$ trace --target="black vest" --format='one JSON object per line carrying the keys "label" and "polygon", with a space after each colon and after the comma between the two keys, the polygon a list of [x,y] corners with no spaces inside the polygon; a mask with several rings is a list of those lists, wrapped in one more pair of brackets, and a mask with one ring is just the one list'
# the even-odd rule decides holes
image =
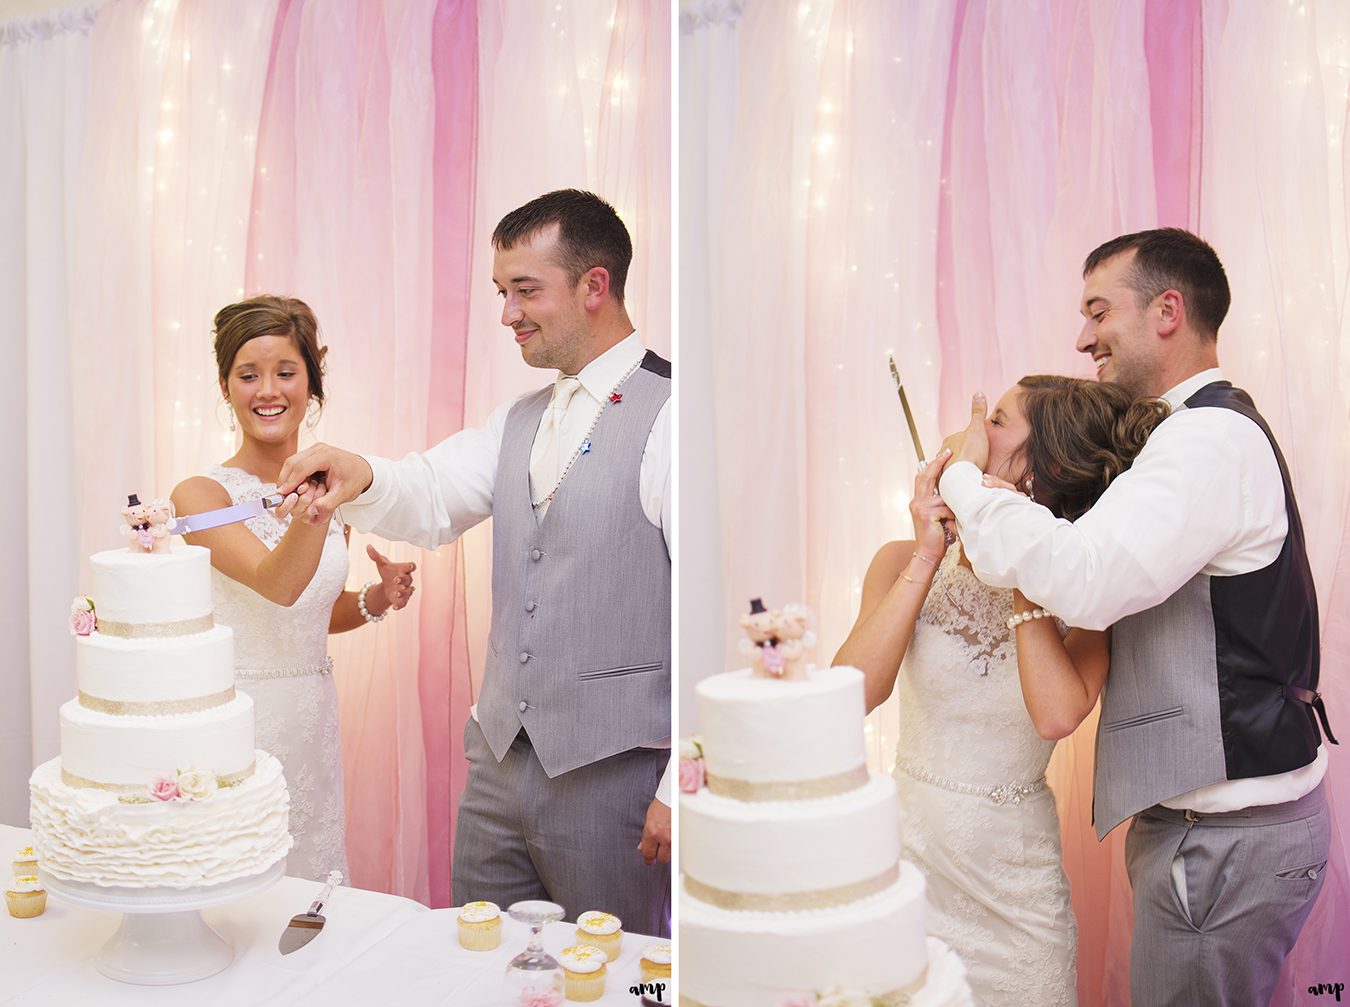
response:
{"label": "black vest", "polygon": [[1258,425],[1271,445],[1282,477],[1289,530],[1277,559],[1264,568],[1239,575],[1210,577],[1210,591],[1214,618],[1220,716],[1227,776],[1229,780],[1286,773],[1314,760],[1320,740],[1318,716],[1330,742],[1335,743],[1318,689],[1320,656],[1318,611],[1314,584],[1306,552],[1304,534],[1286,462],[1269,428],[1246,393],[1224,380],[1206,385],[1185,401],[1187,408],[1216,407],[1237,411]]}

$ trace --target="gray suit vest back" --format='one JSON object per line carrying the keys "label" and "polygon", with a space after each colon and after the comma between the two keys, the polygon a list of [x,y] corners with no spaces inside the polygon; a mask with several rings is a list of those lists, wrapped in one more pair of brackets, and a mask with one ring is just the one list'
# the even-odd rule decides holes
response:
{"label": "gray suit vest back", "polygon": [[1299,515],[1287,466],[1272,434],[1245,392],[1215,381],[1186,400],[1187,408],[1224,408],[1241,413],[1258,425],[1269,441],[1283,480],[1289,529],[1279,556],[1265,568],[1232,576],[1196,575],[1171,597],[1155,607],[1122,619],[1113,627],[1111,665],[1103,695],[1097,739],[1093,818],[1099,838],[1134,814],[1169,798],[1220,782],[1289,772],[1313,761],[1319,742],[1318,715],[1330,742],[1334,743],[1320,695],[1317,603]]}
{"label": "gray suit vest back", "polygon": [[477,719],[497,760],[503,759],[522,726],[549,777],[670,736],[671,606],[671,565],[663,534],[645,515],[639,495],[639,470],[644,449],[657,414],[670,395],[669,364],[649,351],[641,366],[620,386],[621,400],[607,405],[590,435],[591,448],[577,458],[540,522],[532,508],[528,472],[531,447],[552,387],[521,399],[508,413],[500,452],[493,501],[493,604],[488,653]]}

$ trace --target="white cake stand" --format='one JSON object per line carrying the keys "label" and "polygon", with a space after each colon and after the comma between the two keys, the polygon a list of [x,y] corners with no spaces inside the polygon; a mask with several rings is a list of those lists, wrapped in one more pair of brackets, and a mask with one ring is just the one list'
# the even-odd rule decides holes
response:
{"label": "white cake stand", "polygon": [[48,893],[69,904],[91,909],[124,913],[120,927],[99,952],[95,963],[102,974],[116,980],[139,985],[173,985],[196,981],[220,972],[233,961],[233,945],[205,923],[200,910],[230,903],[267,890],[285,875],[285,858],[263,873],[207,887],[189,889],[112,887],[58,879],[39,869],[39,877]]}

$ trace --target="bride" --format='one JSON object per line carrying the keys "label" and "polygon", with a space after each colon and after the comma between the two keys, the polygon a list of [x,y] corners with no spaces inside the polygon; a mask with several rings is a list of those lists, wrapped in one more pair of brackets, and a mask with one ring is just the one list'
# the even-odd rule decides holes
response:
{"label": "bride", "polygon": [[[319,525],[285,515],[296,502],[294,493],[274,513],[187,536],[189,543],[210,549],[216,620],[233,628],[237,679],[255,703],[257,745],[282,761],[290,795],[290,830],[296,841],[288,857],[288,873],[318,879],[334,868],[346,872],[343,781],[339,748],[337,699],[326,635],[356,629],[406,605],[412,593],[413,563],[394,563],[369,546],[379,577],[357,592],[344,590],[348,572],[347,531],[338,519]],[[171,495],[178,514],[193,514],[272,495],[283,461],[297,451],[300,426],[323,405],[323,347],[319,346],[316,317],[301,300],[261,295],[220,309],[215,318],[215,352],[221,391],[231,412],[230,427],[242,435],[238,452],[207,474],[182,481]]]}
{"label": "bride", "polygon": [[[869,712],[887,699],[899,678],[900,722],[895,774],[900,801],[903,854],[926,873],[931,931],[961,954],[977,1004],[1051,1007],[1076,1004],[1075,929],[1062,862],[1056,805],[1043,777],[1056,740],[1069,735],[1094,706],[1108,670],[1109,634],[1068,628],[1034,611],[1019,592],[987,587],[976,579],[957,542],[948,547],[943,523],[955,518],[937,495],[938,480],[951,452],[945,448],[916,478],[911,510],[916,540],[891,542],[880,548],[866,574],[858,619],[834,661],[862,669]],[[1136,400],[1117,385],[1053,376],[1027,376],[1004,395],[989,419],[990,460],[986,484],[1018,489],[1071,521],[1087,511],[1109,482],[1129,466],[1167,409],[1155,400]]]}

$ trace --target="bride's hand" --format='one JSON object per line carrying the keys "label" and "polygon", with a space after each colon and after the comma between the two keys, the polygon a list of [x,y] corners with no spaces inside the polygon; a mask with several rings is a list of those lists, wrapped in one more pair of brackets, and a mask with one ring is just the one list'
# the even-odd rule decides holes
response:
{"label": "bride's hand", "polygon": [[955,516],[938,494],[937,485],[943,469],[952,456],[950,449],[944,449],[915,477],[914,494],[909,506],[914,528],[916,551],[923,557],[932,562],[938,562],[947,550],[947,522],[954,526]]}
{"label": "bride's hand", "polygon": [[1016,485],[991,474],[985,472],[982,476],[982,485],[988,488],[993,488],[1009,490],[1015,492],[1021,492]]}
{"label": "bride's hand", "polygon": [[416,564],[411,562],[401,563],[393,562],[376,550],[373,545],[367,545],[367,554],[375,562],[378,576],[391,609],[399,610],[407,605],[415,589],[412,575],[416,568]]}

